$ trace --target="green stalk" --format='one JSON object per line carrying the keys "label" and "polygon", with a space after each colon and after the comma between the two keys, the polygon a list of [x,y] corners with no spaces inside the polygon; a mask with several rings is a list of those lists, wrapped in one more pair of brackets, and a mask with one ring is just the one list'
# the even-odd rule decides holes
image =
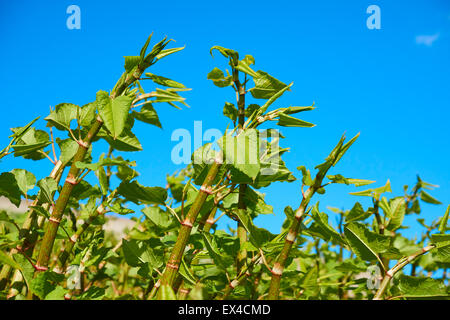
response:
{"label": "green stalk", "polygon": [[385,292],[389,283],[396,273],[402,269],[408,264],[420,256],[426,253],[435,248],[435,245],[428,245],[419,251],[405,258],[399,260],[395,266],[386,272],[386,273],[382,281],[380,286],[377,291],[373,299],[374,300],[381,300],[381,299]]}
{"label": "green stalk", "polygon": [[63,251],[59,254],[58,259],[58,265],[57,272],[63,272],[66,263],[76,243],[81,236],[98,216],[104,215],[106,212],[106,206],[115,196],[117,192],[116,188],[101,205],[97,207],[97,208],[89,217],[78,229],[74,235],[68,240],[70,240],[65,247]]}
{"label": "green stalk", "polygon": [[[31,257],[34,250],[34,247],[37,240],[38,234],[35,230],[31,229],[36,225],[37,214],[34,207],[40,205],[39,199],[40,191],[39,191],[37,196],[31,205],[28,211],[27,216],[21,227],[19,231],[19,239],[23,239],[23,242],[15,248],[11,249],[10,254],[11,258],[15,254],[16,254],[22,251],[28,256]],[[61,161],[57,161],[49,176],[54,179],[55,179],[58,184],[65,166]],[[7,280],[12,269],[12,267],[5,264],[0,272],[0,290],[3,290],[5,288]],[[14,283],[14,279],[19,279],[18,271],[20,274],[20,270],[16,270],[14,274],[12,283]],[[42,206],[47,210],[49,204],[46,203]]]}
{"label": "green stalk", "polygon": [[249,272],[250,270],[253,266],[259,259],[261,257],[261,253],[258,253],[253,257],[248,265],[240,271],[237,275],[228,285],[225,289],[224,294],[221,298],[221,300],[227,300],[229,296],[235,288],[245,281],[250,274]]}
{"label": "green stalk", "polygon": [[211,211],[206,221],[205,222],[203,229],[204,232],[209,233],[210,229],[211,229],[215,222],[215,216],[217,211],[217,207],[215,205]]}
{"label": "green stalk", "polygon": [[[79,147],[73,159],[73,162],[56,204],[48,223],[46,231],[43,239],[36,266],[37,271],[44,271],[48,269],[48,264],[61,218],[66,207],[75,184],[77,180],[80,169],[76,166],[76,162],[84,160],[87,151],[90,146],[92,141],[97,135],[103,124],[103,120],[98,115],[83,141],[79,141]],[[140,78],[145,69],[151,65],[151,61],[143,62],[139,63],[134,72],[124,72],[112,91],[110,97],[113,99],[120,95],[131,85]]]}
{"label": "green stalk", "polygon": [[51,215],[43,238],[36,266],[36,271],[46,271],[56,236],[59,225],[64,211],[66,207],[73,189],[77,181],[80,170],[75,164],[79,161],[83,161],[87,151],[92,141],[96,136],[104,122],[98,116],[83,141],[79,143],[78,149],[73,159],[73,162],[67,177]]}
{"label": "green stalk", "polygon": [[295,217],[291,225],[288,233],[285,239],[285,243],[281,252],[276,261],[272,270],[272,276],[268,296],[268,300],[277,300],[279,297],[279,291],[282,274],[285,266],[286,261],[289,255],[291,249],[297,237],[302,221],[304,217],[305,211],[312,197],[317,189],[313,186],[308,188],[303,197],[299,208],[296,210]]}
{"label": "green stalk", "polygon": [[[237,91],[238,119],[238,133],[242,132],[245,121],[245,97],[246,91],[244,86],[240,83],[239,76],[239,71],[233,68],[233,81],[235,85]],[[236,264],[237,264],[237,273],[239,274],[242,269],[246,263],[247,257],[247,251],[242,247],[248,242],[247,236],[247,232],[241,221],[238,221],[237,230],[237,235],[239,240],[240,248],[238,252]],[[246,184],[239,185],[238,204],[238,209],[241,213],[245,214],[246,208],[244,198],[247,186]]]}
{"label": "green stalk", "polygon": [[178,271],[182,256],[184,252],[189,239],[191,230],[206,199],[211,192],[211,187],[222,163],[222,155],[220,152],[212,164],[195,200],[182,223],[175,245],[173,248],[161,279],[160,285],[168,285],[172,287]]}

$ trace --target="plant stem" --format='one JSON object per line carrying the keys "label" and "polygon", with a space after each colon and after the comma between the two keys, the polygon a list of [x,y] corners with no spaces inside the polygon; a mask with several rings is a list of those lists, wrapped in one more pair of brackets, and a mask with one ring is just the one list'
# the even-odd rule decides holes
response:
{"label": "plant stem", "polygon": [[268,300],[277,300],[279,297],[280,291],[279,293],[281,279],[284,268],[290,252],[293,245],[296,240],[307,207],[312,197],[318,189],[322,186],[322,182],[331,165],[330,163],[323,171],[319,171],[315,177],[314,184],[307,189],[305,193],[302,192],[302,200],[298,209],[296,210],[295,217],[292,222],[287,235],[286,236],[283,248],[272,269],[272,276],[268,296]]}
{"label": "plant stem", "polygon": [[[238,117],[238,133],[242,132],[245,121],[245,87],[240,83],[239,76],[239,71],[233,67],[232,74],[233,72],[233,81],[235,85],[237,95]],[[246,263],[247,257],[247,251],[243,248],[247,241],[247,232],[241,221],[238,221],[237,231],[237,235],[239,240],[240,248],[237,257],[237,273],[239,274],[241,270]],[[245,214],[246,209],[246,205],[244,201],[245,193],[247,188],[247,184],[239,184],[238,209],[241,214]]]}
{"label": "plant stem", "polygon": [[395,266],[386,272],[386,273],[382,281],[380,286],[377,291],[373,299],[374,300],[381,300],[381,299],[383,295],[386,290],[389,283],[396,273],[402,269],[408,264],[420,256],[426,253],[435,248],[435,246],[433,245],[428,245],[421,250],[409,256],[399,260]]}
{"label": "plant stem", "polygon": [[[48,264],[61,218],[69,200],[72,191],[77,180],[80,169],[76,166],[76,162],[84,160],[87,151],[92,141],[97,135],[103,124],[103,120],[98,115],[88,132],[84,140],[79,142],[79,147],[73,159],[72,165],[50,218],[43,239],[36,266],[38,271],[44,271],[48,269]],[[112,91],[110,97],[113,99],[120,95],[141,76],[150,63],[145,62],[138,65],[136,69],[133,73],[124,72]]]}
{"label": "plant stem", "polygon": [[103,123],[103,122],[99,116],[97,116],[96,120],[88,132],[83,142],[84,143],[79,143],[79,147],[73,159],[72,164],[67,177],[51,215],[44,235],[39,253],[38,260],[36,265],[37,271],[46,271],[56,236],[57,231],[64,211],[66,207],[78,176],[80,169],[75,165],[79,161],[83,161],[87,151],[92,141],[99,131]]}
{"label": "plant stem", "polygon": [[117,192],[117,188],[111,192],[107,199],[99,206],[96,209],[89,217],[80,227],[72,237],[70,237],[69,241],[62,252],[58,255],[58,267],[56,272],[63,272],[66,262],[72,251],[76,243],[81,236],[98,216],[104,215],[106,212],[106,206],[115,196]]}
{"label": "plant stem", "polygon": [[[37,196],[31,205],[27,213],[27,217],[23,223],[21,228],[19,231],[19,239],[23,239],[23,242],[15,248],[11,249],[10,256],[13,257],[13,255],[23,251],[26,255],[31,256],[33,252],[35,244],[37,240],[38,234],[35,230],[32,229],[36,223],[37,215],[34,207],[40,205],[39,199],[40,191],[39,191]],[[61,161],[57,161],[52,170],[49,176],[54,179],[58,184],[65,166]],[[0,290],[3,290],[5,285],[6,285],[7,279],[13,267],[5,264],[2,268],[0,275]],[[12,279],[18,279],[19,277],[16,273],[21,272],[17,270],[16,271]],[[43,204],[44,209],[48,209],[49,203]]]}
{"label": "plant stem", "polygon": [[182,256],[184,252],[189,239],[191,230],[204,203],[211,191],[211,187],[222,163],[222,153],[220,152],[212,164],[204,181],[190,209],[182,223],[175,245],[173,248],[165,269],[161,278],[161,285],[167,285],[172,286],[177,275]]}

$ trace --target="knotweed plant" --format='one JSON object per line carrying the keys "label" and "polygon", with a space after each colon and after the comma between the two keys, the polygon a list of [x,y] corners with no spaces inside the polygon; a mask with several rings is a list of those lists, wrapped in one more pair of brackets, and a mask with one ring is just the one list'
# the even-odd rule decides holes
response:
{"label": "knotweed plant", "polygon": [[[369,197],[372,205],[366,208],[357,201],[349,210],[330,208],[331,218],[320,208],[319,201],[330,184],[351,185],[364,188],[375,181],[353,178],[334,172],[343,156],[357,140],[359,134],[349,139],[342,136],[323,162],[309,169],[299,163],[292,172],[282,158],[289,148],[282,146],[280,127],[298,127],[301,132],[315,126],[297,115],[314,110],[315,106],[282,106],[278,99],[292,91],[293,83],[287,84],[260,69],[256,71],[254,58],[220,46],[211,47],[211,54],[218,63],[227,63],[227,69],[215,67],[205,78],[229,94],[222,111],[229,123],[224,135],[213,143],[205,144],[193,152],[190,165],[167,177],[167,186],[146,186],[140,183],[136,162],[128,158],[127,152],[144,150],[132,130],[136,120],[161,128],[156,109],[165,103],[177,108],[187,104],[181,94],[188,89],[181,83],[152,73],[151,67],[184,48],[168,48],[170,41],[165,38],[149,49],[151,35],[137,56],[125,56],[124,72],[110,91],[97,91],[95,99],[81,106],[66,102],[56,105],[45,118],[47,128],[36,128],[38,117],[22,127],[13,128],[9,143],[0,153],[0,157],[22,157],[31,161],[50,161],[53,166],[47,176],[38,181],[33,173],[25,169],[13,169],[0,174],[0,194],[17,207],[25,200],[28,206],[24,214],[0,211],[0,299],[149,299],[259,299],[391,299],[446,298],[449,293],[445,272],[450,265],[449,206],[442,217],[428,225],[422,217],[416,220],[425,228],[421,239],[408,239],[401,233],[406,215],[421,215],[421,203],[441,204],[426,191],[436,186],[419,179],[412,188],[405,186],[403,195],[390,197],[391,189],[389,180],[382,186],[351,193],[348,197]],[[292,204],[300,203],[296,210],[289,206],[282,212],[274,212],[273,207],[265,201],[264,189],[274,183],[282,183],[285,188],[298,178],[302,185]],[[106,214],[132,215],[133,227],[120,237],[106,232],[104,226],[111,216]],[[285,219],[279,235],[257,226],[255,219],[260,215],[273,213]],[[230,229],[226,231],[217,228],[218,219],[230,219]],[[107,141],[107,150],[97,150],[103,146],[98,140]],[[95,175],[94,185],[84,178]]]}

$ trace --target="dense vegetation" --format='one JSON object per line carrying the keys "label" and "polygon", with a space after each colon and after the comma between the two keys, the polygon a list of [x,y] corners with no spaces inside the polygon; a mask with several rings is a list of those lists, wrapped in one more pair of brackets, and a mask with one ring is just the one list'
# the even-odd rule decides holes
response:
{"label": "dense vegetation", "polygon": [[[314,110],[314,106],[274,108],[277,99],[291,90],[292,83],[286,84],[263,71],[254,71],[255,59],[249,55],[242,57],[235,51],[218,46],[211,48],[211,54],[221,54],[228,63],[231,73],[216,67],[206,76],[214,85],[228,89],[233,102],[225,102],[222,113],[230,119],[230,126],[215,148],[210,142],[194,152],[191,165],[167,177],[167,187],[145,186],[140,183],[135,161],[128,160],[126,152],[143,150],[132,130],[135,120],[161,127],[155,108],[164,102],[178,108],[186,103],[181,93],[187,89],[182,83],[146,71],[154,64],[183,48],[166,49],[171,40],[164,39],[148,50],[151,35],[137,56],[125,56],[125,70],[111,91],[98,91],[95,100],[80,107],[70,103],[59,103],[45,118],[48,128],[36,129],[35,119],[23,127],[13,128],[9,144],[1,151],[0,158],[11,156],[38,161],[51,161],[54,166],[48,176],[38,181],[27,169],[13,169],[0,174],[0,193],[18,207],[25,198],[30,204],[25,215],[0,211],[0,298],[5,299],[347,299],[382,299],[447,298],[449,293],[445,278],[450,261],[450,237],[447,224],[450,205],[439,220],[429,225],[419,218],[425,230],[421,239],[408,239],[401,235],[405,215],[421,215],[421,202],[441,204],[427,192],[435,187],[419,178],[411,188],[405,185],[403,195],[389,196],[391,184],[366,189],[374,181],[350,178],[332,171],[357,138],[336,137],[337,144],[320,165],[309,169],[299,163],[296,170],[289,170],[282,158],[287,148],[279,146],[283,137],[276,126],[308,128],[315,125],[295,117],[300,113]],[[275,182],[290,182],[300,178],[302,185],[298,199],[292,199],[292,204],[300,202],[299,208],[285,207],[285,220],[278,235],[255,225],[254,220],[258,215],[273,213],[273,208],[264,199],[263,189]],[[358,202],[346,210],[333,209],[332,218],[321,210],[318,200],[325,195],[329,184],[354,185],[362,189],[351,196],[372,198],[372,206],[365,208]],[[143,214],[132,218],[136,223],[122,239],[106,234],[103,227],[109,213],[124,215],[134,213],[129,207],[138,208]],[[235,221],[235,231],[216,230],[216,222],[225,215]],[[92,150],[102,138],[110,145],[98,159],[93,159]],[[94,172],[98,183],[91,185],[84,178]],[[337,217],[339,222],[336,229],[328,221]],[[143,91],[149,83],[160,88]]]}

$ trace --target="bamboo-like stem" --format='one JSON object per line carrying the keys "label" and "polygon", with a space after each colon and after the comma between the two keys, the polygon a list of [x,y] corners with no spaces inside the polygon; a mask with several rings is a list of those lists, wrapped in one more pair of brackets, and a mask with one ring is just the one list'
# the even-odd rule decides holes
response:
{"label": "bamboo-like stem", "polygon": [[[233,80],[236,90],[237,95],[238,117],[238,132],[242,132],[245,121],[245,95],[246,91],[244,85],[242,85],[239,79],[239,72],[237,69],[233,68],[232,72],[233,76]],[[237,235],[239,240],[240,248],[237,255],[237,260],[236,262],[237,270],[238,275],[246,263],[247,257],[247,251],[243,248],[247,241],[247,232],[241,221],[238,221],[237,230]],[[244,201],[245,191],[246,193],[247,185],[245,184],[239,185],[238,204],[238,210],[244,215],[246,210],[246,205]]]}
{"label": "bamboo-like stem", "polygon": [[[34,207],[40,204],[39,200],[40,190],[35,200],[32,203],[27,213],[27,217],[23,223],[21,228],[19,231],[19,239],[23,241],[15,248],[11,249],[10,254],[11,258],[15,254],[23,251],[26,255],[31,256],[33,252],[34,248],[38,235],[36,231],[32,229],[36,224],[37,215]],[[57,161],[54,166],[49,176],[54,179],[55,179],[58,184],[65,166],[61,161]],[[0,290],[4,289],[12,267],[5,264],[2,268],[0,275]],[[20,271],[16,270],[14,274],[13,279],[19,279],[19,275],[15,275]],[[44,209],[48,209],[49,204],[47,203],[43,205]]]}
{"label": "bamboo-like stem", "polygon": [[[80,169],[76,166],[76,162],[83,161],[87,151],[93,140],[97,135],[103,124],[103,120],[98,115],[83,141],[78,141],[79,145],[78,149],[73,159],[73,162],[68,174],[66,181],[63,186],[48,224],[43,239],[36,266],[38,271],[43,271],[47,270],[51,252],[54,244],[56,235],[59,225],[61,219],[68,202],[74,186],[74,182],[76,183]],[[110,98],[114,99],[119,96],[131,85],[140,78],[145,69],[150,66],[151,62],[144,61],[139,64],[133,73],[124,72],[116,84],[111,93]]]}
{"label": "bamboo-like stem", "polygon": [[178,271],[182,256],[184,252],[190,236],[191,230],[204,203],[211,191],[211,187],[216,176],[222,164],[222,153],[220,152],[212,164],[204,181],[190,209],[182,223],[175,245],[173,248],[159,284],[173,286]]}
{"label": "bamboo-like stem", "polygon": [[96,209],[82,225],[78,229],[75,234],[70,237],[69,241],[62,252],[59,254],[57,264],[58,262],[58,266],[55,272],[63,272],[66,263],[76,243],[81,236],[88,228],[95,219],[99,216],[104,215],[107,211],[106,207],[109,202],[114,198],[117,192],[117,188],[111,192],[107,199],[101,204]]}
{"label": "bamboo-like stem", "polygon": [[190,292],[190,289],[185,285],[185,281],[183,279],[182,282],[177,293],[177,299],[180,300],[186,300]]}
{"label": "bamboo-like stem", "polygon": [[285,239],[285,242],[282,250],[276,261],[272,270],[272,276],[268,296],[268,300],[275,300],[279,298],[279,291],[281,279],[284,267],[287,259],[289,255],[291,249],[296,239],[307,207],[310,201],[316,190],[316,189],[313,185],[305,192],[300,205],[298,209],[296,210],[295,217],[289,229],[289,231]]}
{"label": "bamboo-like stem", "polygon": [[373,299],[374,300],[380,300],[384,294],[390,281],[394,276],[398,272],[411,262],[422,255],[425,254],[435,248],[435,245],[428,245],[419,251],[409,256],[399,260],[394,267],[387,271]]}
{"label": "bamboo-like stem", "polygon": [[227,300],[229,296],[235,288],[241,284],[250,274],[250,270],[253,266],[255,264],[260,260],[261,256],[261,252],[257,254],[251,259],[251,260],[248,265],[245,266],[237,275],[228,285],[225,289],[223,296],[222,295],[221,300]]}
{"label": "bamboo-like stem", "polygon": [[312,197],[318,189],[322,186],[322,182],[331,165],[330,163],[323,171],[319,171],[316,176],[313,185],[308,188],[305,192],[302,192],[302,201],[295,213],[295,217],[292,222],[287,235],[286,236],[283,248],[272,269],[272,276],[268,296],[268,300],[275,300],[279,298],[279,291],[282,274],[287,260],[292,247],[295,242],[299,232],[302,221],[303,221],[306,210]]}
{"label": "bamboo-like stem", "polygon": [[87,151],[92,141],[96,136],[104,122],[98,116],[88,132],[83,142],[79,144],[78,149],[73,159],[73,162],[67,177],[48,222],[47,227],[42,242],[36,266],[37,271],[46,271],[58,228],[64,211],[66,207],[73,189],[77,180],[80,169],[75,165],[79,161],[83,161]]}

